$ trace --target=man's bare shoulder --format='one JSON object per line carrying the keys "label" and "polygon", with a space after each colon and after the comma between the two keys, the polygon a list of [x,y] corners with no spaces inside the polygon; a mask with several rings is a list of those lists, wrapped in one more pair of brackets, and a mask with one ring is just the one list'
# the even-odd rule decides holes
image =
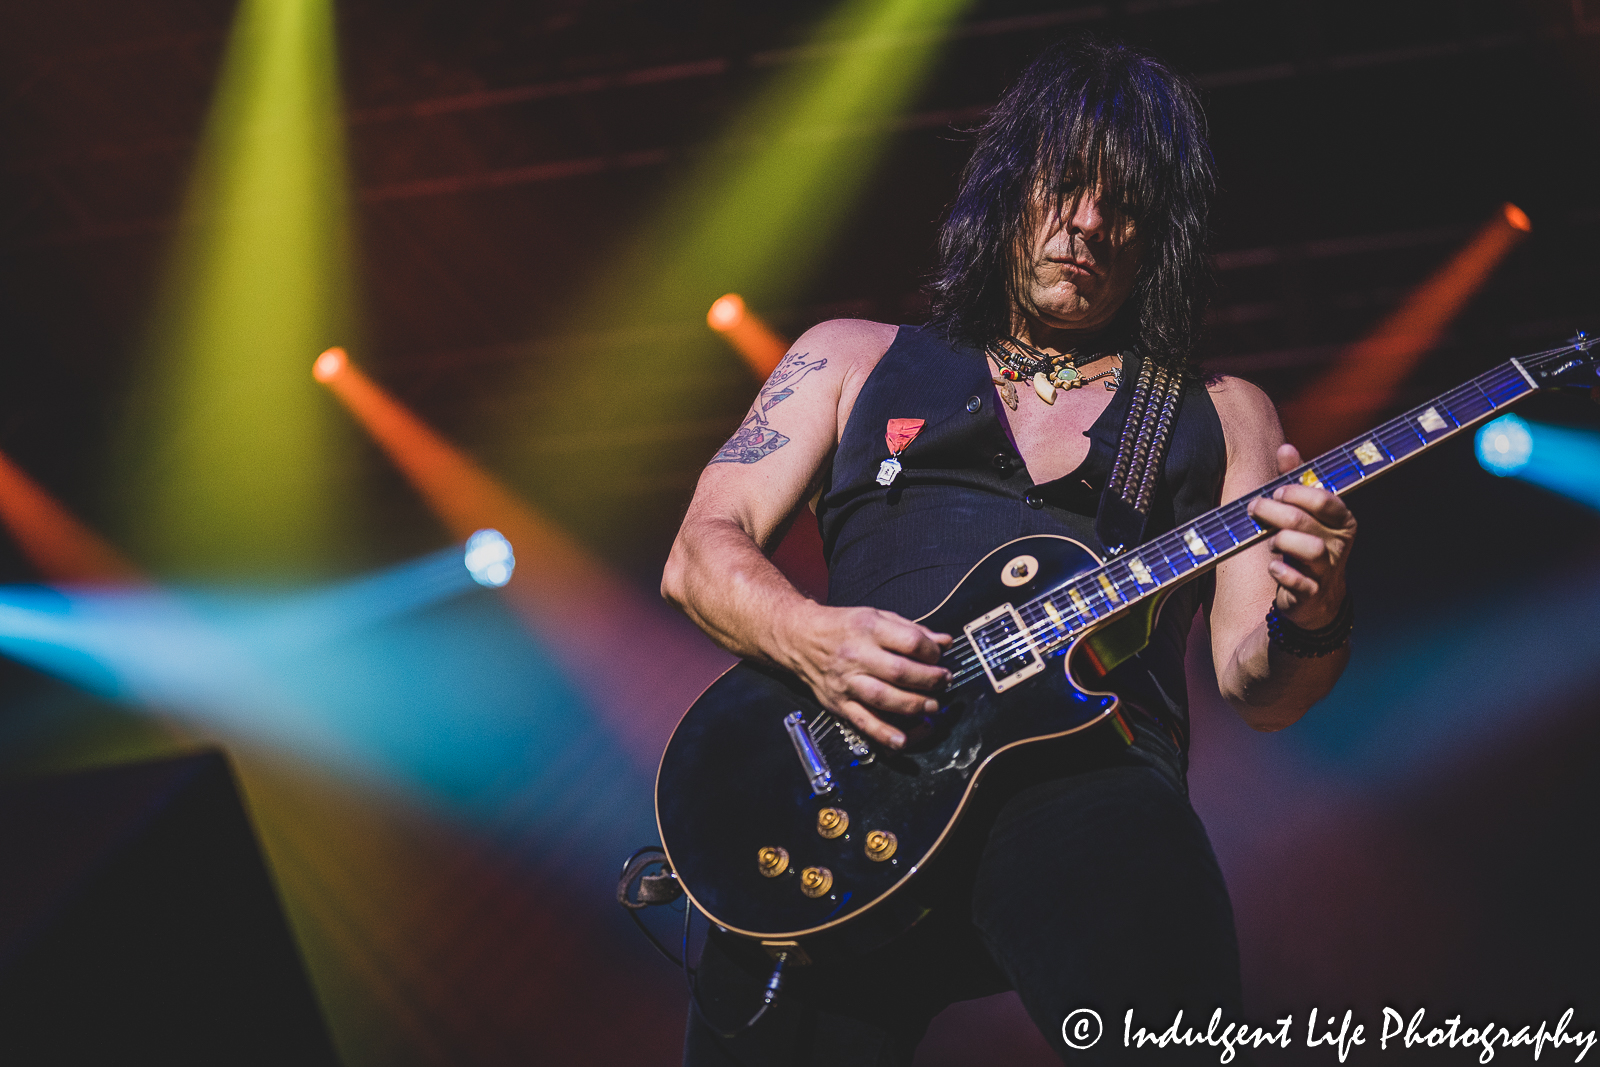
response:
{"label": "man's bare shoulder", "polygon": [[792,351],[812,353],[827,358],[850,378],[870,371],[893,343],[898,331],[897,326],[861,319],[832,319],[817,324],[806,331],[791,347]]}
{"label": "man's bare shoulder", "polygon": [[1224,375],[1208,381],[1207,388],[1218,414],[1231,455],[1242,446],[1256,448],[1264,445],[1274,449],[1284,438],[1276,408],[1265,392],[1255,385],[1242,379]]}
{"label": "man's bare shoulder", "polygon": [[792,352],[812,353],[827,358],[837,374],[837,405],[833,430],[835,443],[841,438],[856,399],[871,373],[897,337],[899,327],[863,319],[833,319],[817,324],[800,337],[791,348]]}

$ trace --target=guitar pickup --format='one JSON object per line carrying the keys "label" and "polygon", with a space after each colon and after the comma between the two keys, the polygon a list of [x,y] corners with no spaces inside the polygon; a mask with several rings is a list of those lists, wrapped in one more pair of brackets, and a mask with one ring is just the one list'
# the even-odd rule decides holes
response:
{"label": "guitar pickup", "polygon": [[1017,610],[1009,603],[1005,603],[968,624],[964,628],[996,693],[1000,693],[1042,671],[1045,665],[1033,643],[1032,636]]}
{"label": "guitar pickup", "polygon": [[797,710],[783,718],[783,725],[790,738],[805,773],[815,796],[833,792],[835,784],[828,764],[807,730],[803,713]]}

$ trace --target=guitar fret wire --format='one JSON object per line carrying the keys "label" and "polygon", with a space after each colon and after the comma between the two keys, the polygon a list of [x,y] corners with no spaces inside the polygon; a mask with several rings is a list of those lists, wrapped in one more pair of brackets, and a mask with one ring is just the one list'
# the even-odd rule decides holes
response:
{"label": "guitar fret wire", "polygon": [[[1242,497],[1199,516],[1184,528],[1196,532],[1211,551],[1196,559],[1177,531],[1168,531],[1130,552],[1074,577],[1016,609],[1023,628],[990,648],[990,654],[1004,660],[1027,648],[1049,655],[1106,615],[1173,584],[1208,562],[1256,542],[1271,532],[1248,515],[1248,501],[1296,482],[1308,471],[1337,494],[1350,490],[1390,466],[1461,431],[1465,425],[1534,390],[1510,363],[1503,364],[1445,393],[1430,402],[1378,426],[1361,438],[1341,445]],[[985,672],[985,656],[968,634],[954,663],[953,682],[958,684]],[[1369,468],[1355,457],[1354,448],[1369,440],[1379,447],[1383,459]],[[1448,422],[1443,430],[1422,433],[1419,420],[1430,407]],[[1573,350],[1563,347],[1522,359],[1525,366],[1541,369],[1544,363]],[[1127,560],[1138,556],[1155,581],[1148,589],[1133,576]],[[1049,619],[1042,606],[1047,600],[1056,607],[1061,620]],[[1054,602],[1074,592],[1084,606]],[[1497,402],[1491,391],[1514,390]],[[1099,584],[1102,577],[1111,585],[1115,598]],[[1242,538],[1232,527],[1237,520],[1243,532]]]}

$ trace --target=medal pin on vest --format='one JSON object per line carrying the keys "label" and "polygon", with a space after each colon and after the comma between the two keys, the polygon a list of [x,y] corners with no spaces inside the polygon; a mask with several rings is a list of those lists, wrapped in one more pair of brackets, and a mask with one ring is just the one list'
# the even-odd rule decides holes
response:
{"label": "medal pin on vest", "polygon": [[876,479],[879,485],[887,487],[893,483],[903,468],[898,457],[919,433],[925,424],[923,419],[901,419],[889,419],[885,437],[891,456],[881,463]]}

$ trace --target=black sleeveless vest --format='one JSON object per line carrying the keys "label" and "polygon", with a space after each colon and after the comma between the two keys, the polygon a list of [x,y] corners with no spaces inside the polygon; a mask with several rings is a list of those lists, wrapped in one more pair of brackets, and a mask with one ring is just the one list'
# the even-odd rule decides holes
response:
{"label": "black sleeveless vest", "polygon": [[[938,330],[903,325],[857,397],[816,507],[829,569],[829,603],[840,606],[871,605],[914,619],[933,609],[980,558],[1005,541],[1034,534],[1067,535],[1105,556],[1094,529],[1100,495],[1109,475],[1132,388],[1122,388],[1086,433],[1092,444],[1081,466],[1062,478],[1036,486],[997,416],[998,398],[982,351],[951,342]],[[1179,588],[1167,601],[1148,649],[1112,673],[1114,690],[1148,714],[1158,729],[1135,729],[1142,740],[1173,748],[1180,780],[1189,731],[1184,661],[1188,633],[1204,589],[1197,580]],[[1226,446],[1216,410],[1202,385],[1187,388],[1174,425],[1165,470],[1156,490],[1145,536],[1147,540],[1218,505],[1226,463]],[[883,435],[891,418],[922,418],[927,424],[899,457],[904,470],[887,490],[875,482],[880,464],[889,454]],[[1138,373],[1138,357],[1128,358],[1124,378],[1131,383]]]}

